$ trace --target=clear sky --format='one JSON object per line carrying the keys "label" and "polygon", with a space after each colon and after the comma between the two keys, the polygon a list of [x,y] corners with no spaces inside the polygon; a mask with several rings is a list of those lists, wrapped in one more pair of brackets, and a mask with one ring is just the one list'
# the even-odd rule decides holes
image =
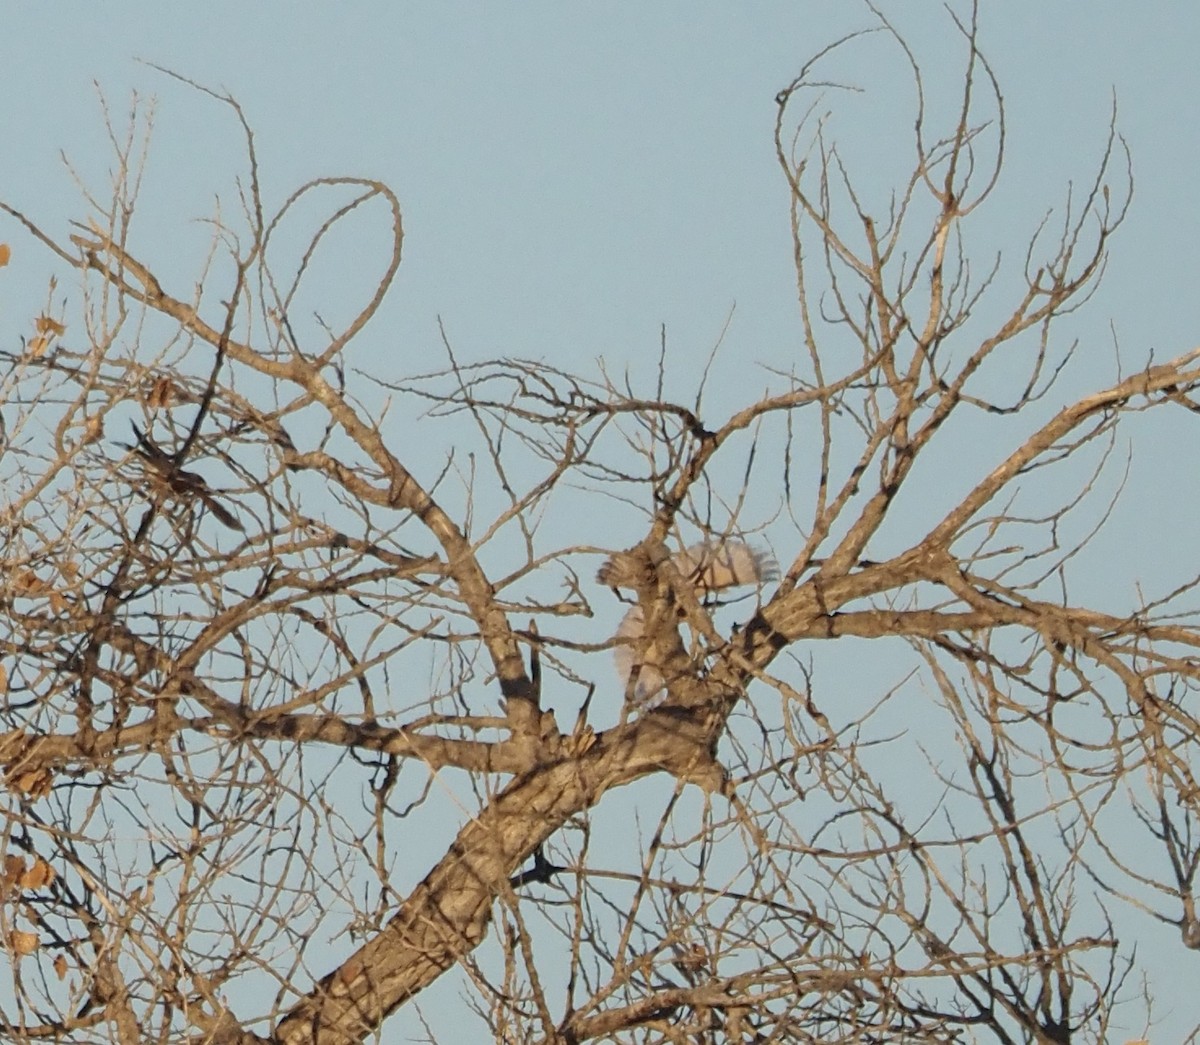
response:
{"label": "clear sky", "polygon": [[[639,364],[656,354],[661,323],[682,373],[706,354],[735,309],[725,342],[731,407],[754,362],[786,365],[797,342],[785,190],[772,153],[773,97],[817,48],[872,19],[857,2],[796,0],[792,3],[615,5],[418,3],[135,5],[9,5],[0,39],[0,58],[13,86],[4,104],[0,181],[6,199],[58,231],[84,210],[58,154],[65,153],[87,183],[102,190],[110,162],[95,84],[121,124],[132,92],[157,100],[156,125],[136,245],[163,275],[189,280],[208,231],[190,220],[211,214],[215,196],[233,205],[233,177],[244,172],[239,134],[227,110],[137,61],[156,63],[238,97],[256,133],[268,206],[314,175],[353,174],[381,178],[398,190],[406,216],[405,265],[385,311],[364,340],[383,374],[402,375],[442,361],[436,321],[441,316],[461,360],[520,355],[563,366]],[[1193,344],[1200,220],[1192,203],[1200,140],[1193,132],[1199,13],[1179,4],[1065,3],[1008,0],[983,6],[983,42],[1009,104],[1009,166],[994,205],[975,226],[1017,245],[1047,209],[1062,203],[1068,183],[1092,175],[1113,97],[1135,161],[1136,198],[1100,297],[1080,327],[1107,368],[1114,332],[1128,367]],[[842,125],[842,139],[903,141],[893,108],[874,106],[890,87],[906,90],[899,65],[864,47],[861,67],[839,67],[847,81],[873,90]],[[963,50],[940,3],[884,5],[913,42],[936,86],[952,84]],[[365,234],[362,249],[349,250],[314,309],[347,308],[383,241]],[[42,293],[43,272],[13,265],[0,304],[15,309],[18,293]],[[861,167],[881,164],[880,186],[889,185],[890,159],[863,151]]]}
{"label": "clear sky", "polygon": [[[269,201],[314,175],[350,173],[382,178],[399,190],[407,221],[406,260],[390,314],[399,366],[435,345],[434,317],[443,316],[459,351],[468,358],[516,354],[566,361],[637,356],[656,341],[660,322],[679,344],[709,345],[735,302],[734,343],[755,358],[767,358],[792,331],[785,197],[770,145],[775,95],[813,50],[870,18],[855,2],[597,4],[465,4],[441,3],[7,5],[0,55],[10,83],[4,109],[0,178],[6,197],[52,224],[79,213],[76,195],[57,158],[62,149],[95,184],[108,166],[93,80],[122,116],[131,90],[158,98],[158,128],[146,194],[179,222],[207,211],[241,166],[228,113],[134,60],[151,61],[237,96],[257,133]],[[1006,186],[1028,205],[1012,216],[1023,227],[1060,198],[1068,177],[1086,178],[1099,148],[1113,90],[1135,158],[1138,195],[1096,322],[1114,317],[1124,344],[1156,343],[1166,350],[1189,342],[1199,219],[1189,206],[1200,147],[1193,133],[1198,13],[1180,4],[1070,3],[1009,1],[983,5],[983,39],[1010,103],[1012,168]],[[957,67],[961,53],[940,3],[888,5],[928,59],[941,55]],[[859,82],[871,87],[874,69],[862,68]]]}
{"label": "clear sky", "polygon": [[[359,343],[381,376],[397,377],[442,365],[438,318],[464,361],[518,355],[595,373],[596,360],[648,376],[664,323],[677,374],[705,359],[733,310],[717,407],[747,402],[766,381],[752,364],[786,365],[798,343],[786,191],[773,154],[774,97],[818,48],[872,21],[868,8],[850,0],[726,3],[467,3],[439,0],[413,3],[6,4],[0,29],[0,62],[7,84],[0,110],[0,196],[58,235],[87,213],[60,153],[102,194],[110,159],[99,102],[102,93],[120,125],[133,92],[156,102],[155,130],[135,251],[161,273],[189,279],[208,233],[190,222],[234,201],[233,178],[244,172],[240,138],[228,110],[143,63],[157,64],[238,98],[255,132],[268,206],[313,176],[349,174],[379,178],[395,188],[405,209],[405,262],[389,304]],[[982,230],[989,243],[1020,243],[1074,181],[1087,182],[1100,155],[1113,100],[1134,161],[1135,203],[1099,294],[1071,329],[1094,354],[1096,388],[1112,379],[1114,336],[1126,371],[1197,344],[1200,210],[1197,206],[1200,5],[1120,0],[984,0],[981,40],[1008,101],[1010,163]],[[1135,579],[1165,587],[1179,562],[1196,574],[1191,518],[1200,499],[1195,477],[1166,468],[1179,460],[1134,468],[1128,499],[1101,540],[1112,543],[1115,575],[1094,578],[1094,593],[1128,604]],[[935,103],[962,63],[962,47],[940,2],[883,2],[928,66]],[[41,308],[49,265],[7,221],[0,234],[17,251],[0,284],[0,327],[7,338]],[[872,154],[863,143],[904,140],[894,106],[863,103],[842,128],[880,190],[911,158]],[[348,249],[326,288],[334,311],[378,270],[368,229],[361,249]],[[846,80],[882,93],[908,90],[894,61],[876,63],[868,47],[860,67],[839,67]],[[579,540],[599,543],[605,529],[637,539],[633,520],[597,520]],[[1200,955],[1179,952],[1189,983]],[[1149,550],[1143,557],[1120,554],[1130,544]]]}

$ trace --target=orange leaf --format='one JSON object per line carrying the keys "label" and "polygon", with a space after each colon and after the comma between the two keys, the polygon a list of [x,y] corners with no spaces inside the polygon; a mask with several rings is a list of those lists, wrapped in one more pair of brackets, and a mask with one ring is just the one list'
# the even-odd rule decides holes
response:
{"label": "orange leaf", "polygon": [[51,883],[55,877],[55,873],[52,867],[40,857],[36,857],[32,865],[20,877],[19,884],[22,889],[37,890]]}
{"label": "orange leaf", "polygon": [[25,931],[15,930],[10,933],[9,943],[12,950],[19,956],[29,955],[37,949],[39,942],[37,934]]}
{"label": "orange leaf", "polygon": [[11,248],[6,244],[0,244],[0,267],[7,265],[11,256]]}
{"label": "orange leaf", "polygon": [[67,961],[65,955],[60,953],[55,959],[53,966],[55,973],[60,981],[64,980],[66,976],[68,967]]}
{"label": "orange leaf", "polygon": [[0,665],[0,694],[7,692],[8,686],[8,679],[7,672],[3,665]]}
{"label": "orange leaf", "polygon": [[0,880],[6,887],[12,884],[23,874],[25,867],[24,857],[14,854],[5,855],[3,863],[3,869],[0,873]]}
{"label": "orange leaf", "polygon": [[11,789],[24,793],[34,798],[45,797],[52,790],[53,778],[47,769],[40,768],[23,771],[9,777],[7,783]]}
{"label": "orange leaf", "polygon": [[47,334],[55,336],[63,334],[66,329],[64,325],[55,320],[51,317],[43,314],[35,320],[35,328],[39,334]]}
{"label": "orange leaf", "polygon": [[49,339],[43,335],[38,336],[28,343],[28,350],[33,358],[38,358],[44,353],[49,344]]}

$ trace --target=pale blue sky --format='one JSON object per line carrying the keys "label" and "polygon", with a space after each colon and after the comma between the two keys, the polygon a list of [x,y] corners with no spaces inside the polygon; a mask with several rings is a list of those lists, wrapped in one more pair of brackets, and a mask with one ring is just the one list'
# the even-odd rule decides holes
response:
{"label": "pale blue sky", "polygon": [[[76,199],[55,158],[61,148],[93,177],[105,167],[93,79],[121,113],[131,89],[158,97],[160,114],[147,194],[182,217],[202,213],[237,168],[237,138],[225,112],[132,60],[139,56],[236,95],[257,133],[269,200],[317,174],[350,173],[382,178],[397,188],[406,209],[407,261],[392,305],[397,347],[418,353],[429,344],[440,313],[466,358],[516,353],[558,360],[643,352],[663,321],[676,339],[707,345],[736,301],[735,336],[754,358],[768,357],[792,314],[784,190],[770,150],[774,95],[813,49],[870,20],[859,4],[839,2],[656,5],[396,3],[354,4],[8,5],[0,53],[9,81],[0,176],[7,198],[54,223]],[[1105,301],[1128,342],[1187,343],[1199,219],[1188,208],[1200,148],[1193,130],[1199,12],[1178,4],[1051,3],[1008,0],[983,7],[984,40],[1010,104],[1012,168],[1006,187],[1031,210],[1014,215],[1023,225],[1059,198],[1067,177],[1086,177],[1099,147],[1112,89],[1119,95],[1121,129],[1134,149],[1138,191],[1133,219],[1123,236]],[[890,5],[925,57],[962,55],[939,3]]]}
{"label": "pale blue sky", "polygon": [[[774,97],[813,52],[846,32],[872,24],[868,9],[848,0],[745,3],[575,4],[537,0],[520,4],[408,3],[6,4],[0,35],[0,62],[8,87],[1,105],[0,195],[57,234],[86,213],[59,159],[60,150],[99,188],[110,165],[94,80],[120,117],[132,91],[157,99],[156,127],[135,251],[161,273],[189,279],[208,233],[187,221],[210,213],[215,194],[232,204],[232,178],[243,171],[240,138],[227,110],[135,60],[156,63],[237,97],[256,133],[268,206],[312,176],[350,174],[379,178],[396,188],[406,213],[405,263],[388,305],[357,346],[384,377],[440,366],[439,315],[463,360],[519,355],[594,373],[596,359],[648,375],[663,323],[680,373],[707,354],[735,305],[715,405],[744,403],[766,381],[751,364],[787,365],[798,344],[785,187],[773,155]],[[1072,378],[1083,388],[1094,357],[1096,388],[1112,377],[1114,331],[1126,370],[1183,352],[1197,342],[1200,211],[1197,204],[1200,6],[1122,0],[997,0],[983,3],[981,40],[1008,101],[1010,164],[980,233],[989,245],[1018,244],[1074,180],[1086,183],[1102,150],[1113,92],[1134,163],[1135,199],[1104,284],[1072,330],[1089,348],[1088,364]],[[1196,480],[1173,457],[1134,468],[1129,497],[1101,541],[1112,542],[1114,575],[1080,579],[1089,594],[1128,605],[1135,579],[1166,585],[1182,560],[1196,573],[1189,509],[1199,503]],[[928,66],[934,105],[962,62],[962,46],[939,2],[884,3]],[[0,318],[7,336],[40,308],[47,272],[34,247],[7,221],[0,233],[18,252],[0,280]],[[892,106],[863,101],[844,130],[872,188],[882,190],[910,155],[872,155],[863,143],[904,141]],[[867,46],[861,67],[841,65],[846,80],[900,98],[909,86]],[[328,278],[329,309],[368,277],[369,243]],[[589,519],[588,542],[615,531],[635,540],[637,519]],[[1178,952],[1191,980],[1197,955]],[[1146,555],[1125,554],[1132,538]]]}

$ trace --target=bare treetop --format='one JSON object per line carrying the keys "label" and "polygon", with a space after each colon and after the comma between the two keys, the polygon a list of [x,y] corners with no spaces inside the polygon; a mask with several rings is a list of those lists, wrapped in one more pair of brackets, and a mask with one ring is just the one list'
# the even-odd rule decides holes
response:
{"label": "bare treetop", "polygon": [[[1193,575],[1129,611],[1075,601],[1071,583],[1110,507],[1111,450],[1131,413],[1198,409],[1200,349],[1155,364],[1144,350],[1108,375],[1057,336],[1057,322],[1092,295],[1133,190],[1128,155],[1113,124],[1093,176],[1048,216],[1034,212],[1025,255],[971,259],[971,225],[993,202],[1009,146],[1002,92],[969,24],[958,23],[959,109],[949,118],[928,111],[920,63],[882,19],[877,31],[910,67],[914,103],[911,165],[882,208],[846,159],[832,115],[844,91],[828,67],[863,41],[854,36],[820,52],[776,98],[775,152],[789,197],[800,349],[789,372],[754,370],[755,389],[732,411],[710,407],[712,363],[673,388],[665,348],[654,381],[513,358],[465,364],[443,331],[444,361],[409,374],[372,356],[388,334],[370,326],[402,264],[402,201],[379,180],[328,177],[303,185],[275,211],[263,200],[253,135],[236,100],[208,92],[245,130],[238,210],[225,201],[191,283],[169,282],[136,233],[143,126],[108,127],[116,152],[111,195],[94,194],[67,236],[0,201],[57,266],[45,309],[0,355],[4,557],[0,758],[5,773],[3,932],[13,980],[0,1008],[4,1040],[340,1043],[391,1039],[403,1019],[435,1041],[462,1041],[464,1005],[502,1042],[1105,1041],[1151,1021],[1151,997],[1132,981],[1135,942],[1119,925],[1168,923],[1185,961],[1200,944],[1193,885],[1198,863]],[[339,326],[299,306],[335,228],[388,236],[378,279]],[[272,246],[321,204],[294,268],[276,268]],[[865,639],[897,670],[860,691]],[[461,993],[457,1015],[424,1000],[445,975]],[[996,443],[962,453],[963,426],[981,417]],[[614,539],[556,541],[548,518]]]}

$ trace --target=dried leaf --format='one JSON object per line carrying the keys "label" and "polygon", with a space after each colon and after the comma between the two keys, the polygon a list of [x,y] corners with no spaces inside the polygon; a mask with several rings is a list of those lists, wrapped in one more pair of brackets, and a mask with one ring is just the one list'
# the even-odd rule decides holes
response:
{"label": "dried leaf", "polygon": [[43,592],[49,587],[48,583],[31,570],[21,570],[14,576],[12,584],[18,594],[39,594]]}
{"label": "dried leaf", "polygon": [[49,339],[45,336],[38,336],[28,343],[28,351],[33,358],[38,358],[44,353],[49,344]]}
{"label": "dried leaf", "polygon": [[151,407],[160,408],[167,408],[175,398],[175,386],[169,377],[163,376],[158,379],[150,390],[147,401]]}
{"label": "dried leaf", "polygon": [[23,956],[31,954],[38,948],[39,942],[37,934],[25,931],[15,930],[10,933],[9,946],[16,955]]}
{"label": "dried leaf", "polygon": [[3,863],[3,869],[0,873],[0,880],[6,889],[17,881],[20,876],[24,873],[25,867],[24,857],[14,854],[5,855]]}
{"label": "dried leaf", "polygon": [[7,671],[3,665],[0,665],[0,696],[8,691],[8,678]]}
{"label": "dried leaf", "polygon": [[20,771],[10,775],[8,782],[10,789],[26,794],[33,798],[39,798],[47,796],[52,788],[53,778],[50,772],[43,768]]}
{"label": "dried leaf", "polygon": [[11,256],[11,248],[6,244],[0,243],[0,267],[7,265]]}
{"label": "dried leaf", "polygon": [[65,331],[65,326],[51,317],[44,314],[35,319],[35,328],[39,334],[45,335],[56,336],[62,335]]}
{"label": "dried leaf", "polygon": [[65,955],[60,953],[55,959],[53,965],[54,970],[60,982],[65,979],[68,969],[68,964]]}
{"label": "dried leaf", "polygon": [[20,876],[19,884],[22,889],[33,890],[38,890],[53,882],[55,875],[53,868],[42,858],[36,857],[32,865]]}
{"label": "dried leaf", "polygon": [[[28,738],[24,729],[18,729],[0,737],[0,757],[5,761],[10,761],[16,757],[20,751],[25,748]],[[8,772],[7,765],[4,772]]]}

